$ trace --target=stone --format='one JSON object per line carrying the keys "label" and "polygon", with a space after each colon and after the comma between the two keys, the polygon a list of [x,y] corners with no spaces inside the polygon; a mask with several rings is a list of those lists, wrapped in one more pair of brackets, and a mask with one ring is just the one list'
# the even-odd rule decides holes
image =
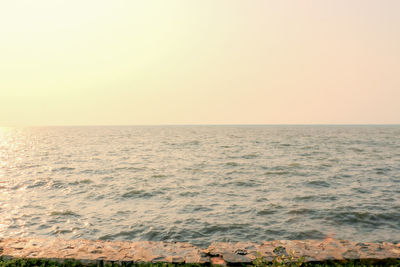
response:
{"label": "stone", "polygon": [[227,263],[232,265],[237,264],[247,264],[252,263],[252,259],[251,261],[248,257],[241,255],[238,254],[227,252],[223,254],[223,258]]}
{"label": "stone", "polygon": [[189,243],[140,241],[131,242],[125,241],[110,241],[70,240],[35,238],[2,238],[0,240],[0,257],[4,260],[16,258],[40,258],[51,259],[61,262],[68,260],[78,260],[86,264],[90,263],[97,264],[111,262],[122,264],[128,263],[151,262],[209,264],[221,265],[250,264],[257,258],[261,258],[268,263],[278,256],[291,256],[295,260],[303,256],[306,262],[321,262],[329,260],[337,261],[348,260],[356,260],[381,261],[387,259],[400,259],[400,245],[386,242],[380,243],[359,243],[343,240],[337,240],[330,238],[323,240],[283,240],[265,241],[260,243],[244,242],[231,243],[223,242],[214,242],[207,249],[202,249]]}
{"label": "stone", "polygon": [[227,265],[225,261],[220,257],[212,257],[210,260],[212,265],[221,265],[225,266]]}
{"label": "stone", "polygon": [[237,249],[235,252],[236,254],[241,255],[247,255],[248,254],[247,250],[243,249]]}

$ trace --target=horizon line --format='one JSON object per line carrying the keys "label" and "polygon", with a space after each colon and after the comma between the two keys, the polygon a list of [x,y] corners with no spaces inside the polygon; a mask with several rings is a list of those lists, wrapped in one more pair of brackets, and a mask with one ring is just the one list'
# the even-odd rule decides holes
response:
{"label": "horizon line", "polygon": [[0,126],[0,128],[19,128],[42,127],[145,127],[168,126],[400,126],[400,123],[270,123],[272,124],[264,123],[227,123],[215,124],[217,123],[204,124],[198,123],[200,124],[76,124],[54,125],[20,125]]}

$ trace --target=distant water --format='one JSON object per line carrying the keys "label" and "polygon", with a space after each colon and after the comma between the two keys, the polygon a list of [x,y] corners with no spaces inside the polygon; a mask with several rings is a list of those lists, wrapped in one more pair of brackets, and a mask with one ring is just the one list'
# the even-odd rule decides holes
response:
{"label": "distant water", "polygon": [[187,241],[204,247],[213,241],[255,241],[279,239],[321,239],[327,236],[356,241],[385,242],[400,242],[400,126],[156,126],[152,127],[57,127],[35,128],[0,128],[0,236],[34,236],[112,240],[148,240]]}

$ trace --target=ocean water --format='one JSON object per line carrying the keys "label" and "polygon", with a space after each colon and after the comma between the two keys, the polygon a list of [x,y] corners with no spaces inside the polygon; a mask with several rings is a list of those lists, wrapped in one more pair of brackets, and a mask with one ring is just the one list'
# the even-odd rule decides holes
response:
{"label": "ocean water", "polygon": [[204,247],[214,241],[256,241],[282,239],[322,239],[327,236],[355,241],[382,242],[400,242],[400,126],[177,126],[125,127],[72,127],[0,128],[0,237],[32,236],[113,240],[146,240],[187,241]]}

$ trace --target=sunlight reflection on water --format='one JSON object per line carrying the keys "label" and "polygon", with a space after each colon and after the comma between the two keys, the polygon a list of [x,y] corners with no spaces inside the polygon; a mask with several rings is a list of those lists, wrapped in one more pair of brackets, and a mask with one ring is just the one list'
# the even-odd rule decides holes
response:
{"label": "sunlight reflection on water", "polygon": [[160,126],[150,127],[60,127],[0,129],[0,235],[5,236],[57,236],[66,238],[188,241],[203,246],[213,241],[222,241],[323,238],[334,233],[336,238],[350,239],[358,241],[400,241],[400,127],[395,126]]}

